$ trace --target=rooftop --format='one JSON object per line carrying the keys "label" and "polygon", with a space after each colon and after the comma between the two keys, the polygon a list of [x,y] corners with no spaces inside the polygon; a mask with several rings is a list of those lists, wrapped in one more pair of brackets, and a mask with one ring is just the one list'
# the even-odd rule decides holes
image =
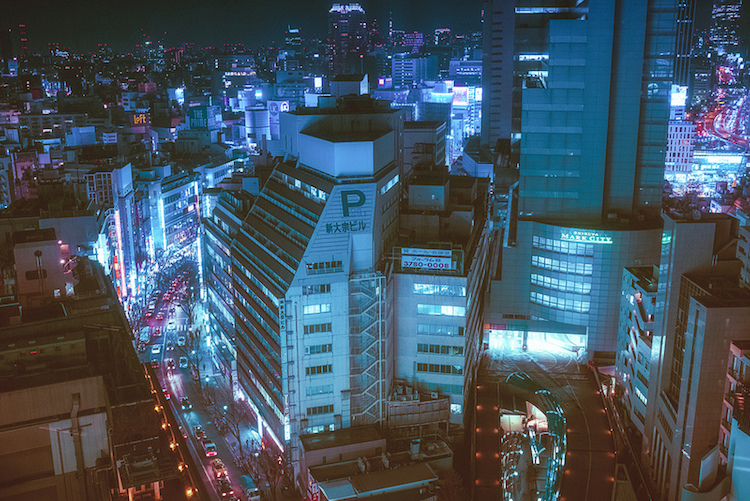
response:
{"label": "rooftop", "polygon": [[363,427],[344,428],[332,431],[300,436],[300,439],[306,452],[331,448],[384,439],[384,437],[376,426],[361,426]]}

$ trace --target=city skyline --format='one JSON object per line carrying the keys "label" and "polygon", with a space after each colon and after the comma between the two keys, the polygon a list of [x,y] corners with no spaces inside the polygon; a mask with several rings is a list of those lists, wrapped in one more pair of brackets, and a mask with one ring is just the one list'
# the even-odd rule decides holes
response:
{"label": "city skyline", "polygon": [[[142,9],[114,9],[110,5],[89,0],[68,4],[45,2],[14,2],[12,6],[5,6],[5,14],[0,29],[9,29],[25,23],[31,51],[44,51],[49,43],[58,43],[77,52],[95,51],[98,44],[106,44],[117,52],[129,52],[147,36],[152,40],[165,39],[165,46],[174,46],[185,42],[203,46],[243,43],[247,47],[283,43],[286,27],[301,28],[303,38],[327,38],[327,12],[335,2],[317,0],[312,2],[293,0],[242,3],[236,0],[222,0],[208,4],[198,0],[177,1],[173,0],[144,5]],[[437,28],[447,27],[458,33],[468,33],[481,30],[481,0],[470,0],[462,3],[461,9],[456,9],[454,2],[446,1],[412,0],[407,7],[395,0],[363,0],[359,2],[367,14],[368,23],[376,19],[381,32],[388,29],[389,16],[392,12],[394,29],[409,31],[431,32]]]}

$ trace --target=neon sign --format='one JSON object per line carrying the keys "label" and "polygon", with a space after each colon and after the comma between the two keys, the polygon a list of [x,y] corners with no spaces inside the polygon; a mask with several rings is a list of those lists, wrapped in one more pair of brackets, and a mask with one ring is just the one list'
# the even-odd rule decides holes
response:
{"label": "neon sign", "polygon": [[570,242],[604,244],[611,244],[613,243],[611,234],[601,232],[586,230],[569,230],[561,232],[561,240]]}

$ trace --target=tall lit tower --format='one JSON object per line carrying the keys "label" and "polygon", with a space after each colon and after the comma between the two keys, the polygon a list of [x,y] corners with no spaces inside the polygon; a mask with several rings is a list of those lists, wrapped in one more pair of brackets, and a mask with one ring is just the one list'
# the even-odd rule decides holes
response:
{"label": "tall lit tower", "polygon": [[334,4],[329,11],[328,43],[329,53],[329,68],[332,75],[361,72],[362,64],[360,60],[366,55],[368,36],[366,14],[363,8],[358,3],[346,4]]}
{"label": "tall lit tower", "polygon": [[489,132],[499,138],[512,136],[517,148],[520,178],[517,192],[518,212],[511,215],[496,281],[492,285],[485,322],[503,327],[488,336],[520,336],[529,347],[536,341],[587,350],[590,358],[606,360],[615,354],[622,267],[658,264],[661,230],[660,210],[676,42],[677,0],[610,0],[531,2],[486,1],[484,26],[490,33],[488,57],[489,89]]}
{"label": "tall lit tower", "polygon": [[742,0],[714,0],[712,11],[712,21],[710,29],[710,40],[713,46],[728,52],[736,52],[740,43],[738,31],[740,20],[740,11],[742,7]]}

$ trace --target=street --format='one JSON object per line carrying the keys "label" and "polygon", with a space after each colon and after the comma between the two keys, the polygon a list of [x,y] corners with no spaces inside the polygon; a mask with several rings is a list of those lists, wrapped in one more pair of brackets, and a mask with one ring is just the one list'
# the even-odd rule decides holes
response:
{"label": "street", "polygon": [[[207,386],[216,389],[228,387],[229,381],[219,369],[213,353],[207,342],[203,341],[196,348],[201,353],[188,353],[189,345],[185,345],[190,331],[187,315],[180,306],[168,300],[159,299],[152,317],[146,320],[152,334],[149,342],[139,356],[142,363],[151,364],[164,390],[169,393],[169,403],[183,430],[190,453],[203,470],[202,477],[205,485],[210,486],[208,497],[213,500],[231,499],[231,495],[222,498],[218,492],[218,484],[211,461],[218,458],[223,461],[235,497],[246,500],[238,480],[244,473],[236,466],[233,452],[239,450],[236,438],[230,433],[222,434],[211,417],[206,405],[205,393],[200,389]],[[216,444],[216,456],[206,457],[200,440],[195,435],[196,426],[202,427],[206,439]],[[259,443],[260,437],[254,429],[256,423],[250,422],[242,432],[242,443]],[[181,357],[200,360],[201,381],[196,381],[185,361],[181,363]],[[180,400],[186,396],[192,407],[184,410]],[[218,407],[224,402],[217,402]]]}

